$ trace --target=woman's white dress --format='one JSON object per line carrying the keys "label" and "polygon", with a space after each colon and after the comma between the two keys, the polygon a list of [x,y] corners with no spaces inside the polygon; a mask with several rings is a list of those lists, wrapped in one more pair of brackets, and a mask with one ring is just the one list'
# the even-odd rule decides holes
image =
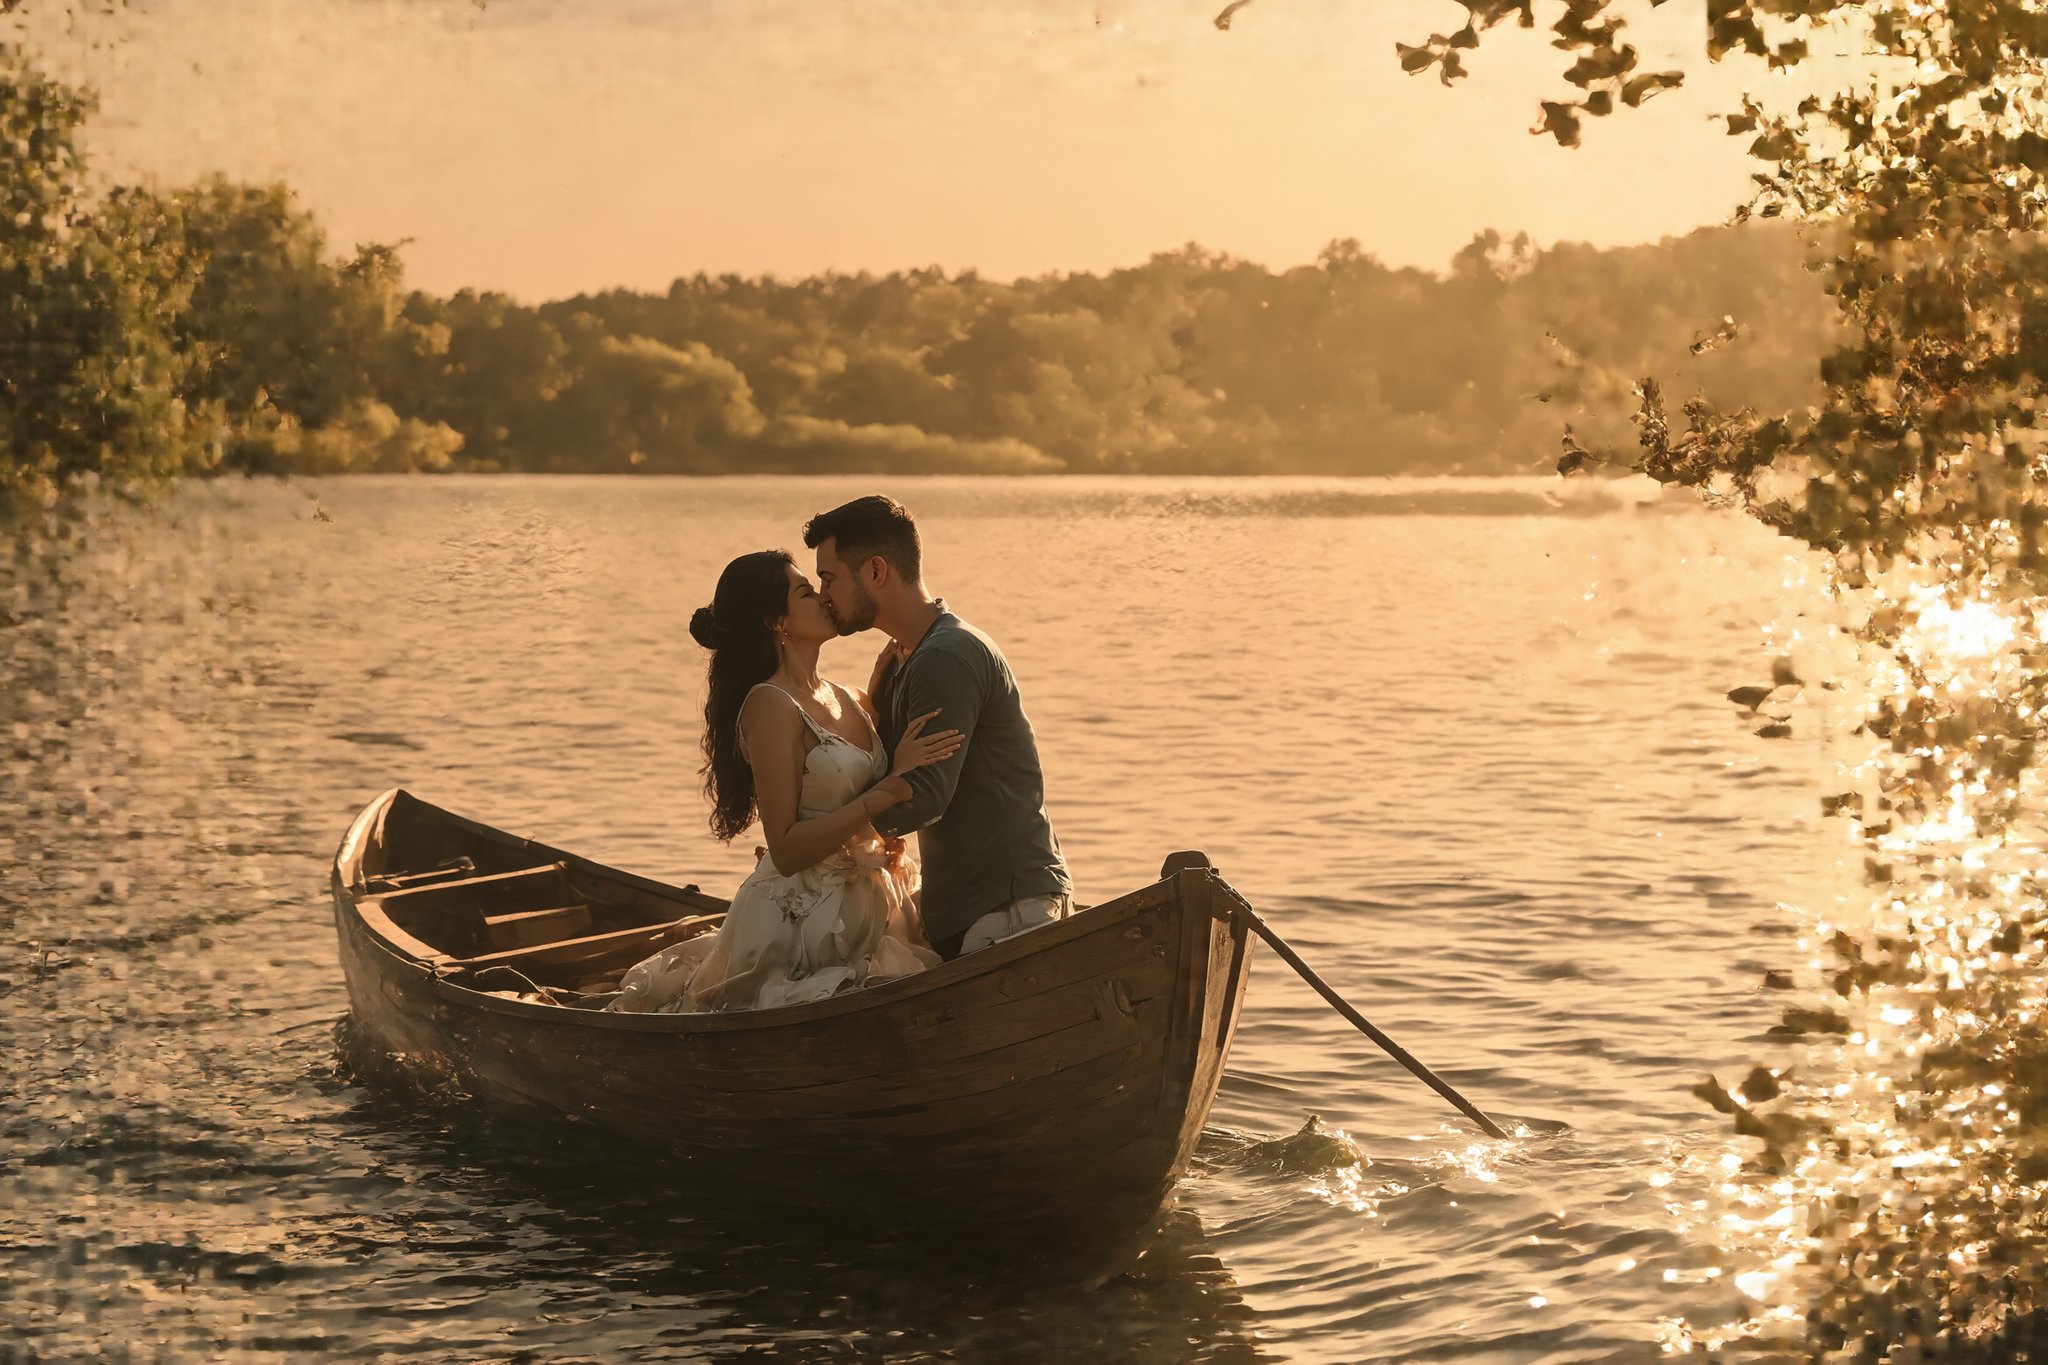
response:
{"label": "woman's white dress", "polygon": [[[927,969],[941,961],[925,942],[917,916],[917,871],[906,851],[892,857],[873,833],[847,844],[823,861],[790,876],[779,874],[767,852],[735,894],[721,930],[674,945],[630,968],[621,980],[621,994],[606,1009],[629,1012],[684,1012],[762,1008],[800,1003]],[[798,808],[799,820],[832,814],[887,774],[887,753],[872,726],[867,750],[825,729],[785,691],[817,741],[805,758]]]}

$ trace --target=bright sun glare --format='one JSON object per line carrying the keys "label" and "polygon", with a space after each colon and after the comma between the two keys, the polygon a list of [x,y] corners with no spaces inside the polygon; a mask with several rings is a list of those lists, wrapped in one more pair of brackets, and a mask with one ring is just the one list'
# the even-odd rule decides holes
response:
{"label": "bright sun glare", "polygon": [[1975,597],[1952,603],[1936,589],[1928,589],[1914,604],[1917,610],[1908,641],[1912,653],[1922,659],[1956,662],[1986,658],[2003,650],[2015,639],[2017,621],[1994,603]]}

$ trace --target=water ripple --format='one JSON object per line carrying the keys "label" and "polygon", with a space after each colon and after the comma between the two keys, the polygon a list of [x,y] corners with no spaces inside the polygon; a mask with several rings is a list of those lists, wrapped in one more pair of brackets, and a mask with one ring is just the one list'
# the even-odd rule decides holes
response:
{"label": "water ripple", "polygon": [[[1776,903],[1824,904],[1845,875],[1808,806],[1824,756],[1800,738],[1762,744],[1717,698],[1756,667],[1751,602],[1775,594],[1786,550],[1754,527],[1672,509],[1619,486],[1556,503],[1551,484],[924,480],[892,486],[923,518],[933,583],[1008,649],[1045,747],[1051,808],[1088,902],[1151,880],[1165,850],[1201,846],[1339,991],[1439,1073],[1525,1136],[1488,1142],[1262,953],[1229,1071],[1173,1228],[1132,1272],[1088,1296],[1030,1286],[1015,1266],[915,1268],[887,1246],[823,1246],[807,1227],[747,1231],[669,1205],[593,1148],[421,1111],[360,1089],[336,1064],[333,1025],[346,1008],[324,896],[325,861],[353,809],[392,784],[655,877],[736,885],[752,848],[710,842],[695,779],[702,661],[683,628],[729,554],[796,541],[805,516],[868,487],[834,480],[342,480],[317,490],[334,523],[308,521],[299,487],[225,483],[188,489],[165,519],[109,514],[60,562],[0,556],[0,800],[0,1044],[12,1061],[0,1123],[0,1283],[23,1351],[51,1359],[101,1357],[147,1339],[171,1357],[928,1360],[1645,1360],[1664,1320],[1739,1317],[1733,1262],[1691,1211],[1718,1173],[1719,1121],[1688,1093],[1702,1073],[1753,1059],[1776,1014],[1760,983],[1786,947]],[[864,676],[869,644],[829,648],[827,671]]]}

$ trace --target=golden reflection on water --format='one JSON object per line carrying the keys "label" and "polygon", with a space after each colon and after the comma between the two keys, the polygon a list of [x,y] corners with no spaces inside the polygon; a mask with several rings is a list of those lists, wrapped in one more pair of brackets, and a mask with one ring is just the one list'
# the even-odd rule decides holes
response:
{"label": "golden reflection on water", "polygon": [[1901,648],[1915,660],[1954,668],[1998,654],[2013,642],[2020,624],[2003,604],[1973,595],[1956,600],[1936,585],[1916,585],[1907,600],[1913,616],[1913,625],[1901,640]]}
{"label": "golden reflection on water", "polygon": [[1483,1184],[1497,1183],[1500,1178],[1498,1163],[1503,1153],[1503,1144],[1495,1142],[1473,1142],[1461,1148],[1440,1150],[1437,1155],[1441,1164],[1456,1168],[1468,1177]]}
{"label": "golden reflection on water", "polygon": [[1904,583],[1878,587],[1866,636],[1889,646],[1865,661],[1858,702],[1865,748],[1841,763],[1850,792],[1837,799],[1876,890],[1866,908],[1813,916],[1799,942],[1804,982],[1827,993],[1823,1010],[1803,1009],[1805,1057],[1739,1108],[1714,1192],[1714,1235],[1744,1267],[1732,1279],[1754,1311],[1730,1330],[1668,1320],[1659,1339],[1669,1354],[1723,1349],[1806,1352],[1865,1342],[1880,1352],[1900,1343],[1963,1342],[1996,1353],[2022,1315],[2039,1311],[2033,1286],[2012,1284],[2014,1242],[2038,1244],[2044,1231],[2039,1209],[2048,1168],[2017,1158],[2032,1076],[2013,1061],[2040,1046],[2040,845],[2022,827],[2041,818],[2040,772],[2033,760],[2041,681],[2042,602],[2002,598],[1993,583]]}
{"label": "golden reflection on water", "polygon": [[1320,1174],[1310,1179],[1305,1186],[1308,1192],[1338,1208],[1370,1218],[1378,1218],[1381,1199],[1406,1193],[1408,1188],[1397,1183],[1368,1188],[1364,1166],[1353,1165]]}

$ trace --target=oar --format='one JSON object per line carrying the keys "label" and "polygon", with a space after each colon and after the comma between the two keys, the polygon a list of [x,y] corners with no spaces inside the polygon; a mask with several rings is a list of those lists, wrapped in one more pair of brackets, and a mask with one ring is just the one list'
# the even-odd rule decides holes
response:
{"label": "oar", "polygon": [[1216,884],[1235,902],[1235,913],[1336,1010],[1412,1073],[1447,1099],[1491,1137],[1505,1139],[1508,1135],[1485,1114],[1368,1020],[1347,1002],[1304,961],[1300,956],[1252,907],[1241,894],[1217,875]]}

